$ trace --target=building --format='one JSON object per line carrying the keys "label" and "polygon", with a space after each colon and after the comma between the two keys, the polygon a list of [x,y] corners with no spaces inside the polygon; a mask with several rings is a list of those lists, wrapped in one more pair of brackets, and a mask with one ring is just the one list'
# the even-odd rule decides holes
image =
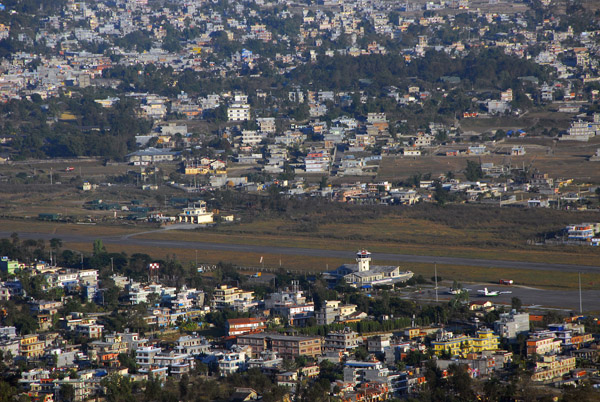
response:
{"label": "building", "polygon": [[293,336],[270,333],[262,333],[258,334],[249,334],[238,336],[238,346],[250,346],[252,350],[252,356],[258,356],[265,351],[273,351],[283,358],[294,358],[301,355],[315,357],[321,355],[322,341],[320,337],[314,336]]}
{"label": "building", "polygon": [[552,354],[558,354],[561,350],[561,346],[562,342],[556,338],[553,333],[545,333],[541,334],[534,334],[534,336],[526,341],[527,349],[527,355],[529,356],[533,354],[541,355]]}
{"label": "building", "polygon": [[347,284],[363,287],[378,284],[391,284],[399,282],[405,282],[413,276],[412,271],[400,271],[400,266],[370,266],[371,257],[371,253],[366,250],[359,250],[356,258],[357,264],[345,264],[334,271],[326,273],[325,277],[329,279],[337,279],[344,278]]}
{"label": "building", "polygon": [[335,322],[345,322],[352,318],[356,313],[357,306],[353,304],[341,304],[340,301],[335,300],[333,301],[325,301],[322,306],[321,309],[315,312],[315,317],[318,325],[328,325]]}
{"label": "building", "polygon": [[236,287],[230,287],[227,285],[222,285],[219,287],[215,288],[213,296],[213,305],[217,308],[223,308],[227,307],[234,308],[238,304],[241,308],[245,304],[253,301],[253,291],[245,291]]}
{"label": "building", "polygon": [[525,147],[521,146],[513,146],[511,149],[511,155],[514,156],[522,156],[526,154],[526,152]]}
{"label": "building", "polygon": [[451,332],[440,330],[436,337],[436,341],[430,342],[435,354],[439,356],[443,354],[448,354],[451,356],[465,356],[469,353],[476,353],[486,351],[493,351],[498,349],[499,340],[499,336],[494,334],[490,329],[481,329],[475,333],[473,337],[467,336],[463,334],[456,336]]}
{"label": "building", "polygon": [[548,355],[550,356],[543,356],[542,361],[536,362],[536,366],[534,370],[534,374],[531,377],[533,381],[547,381],[559,378],[568,373],[576,367],[576,358],[574,357]]}
{"label": "building", "polygon": [[322,151],[309,152],[305,158],[305,169],[306,173],[326,173],[329,169],[329,167],[331,160],[328,150],[320,150]]}
{"label": "building", "polygon": [[263,332],[266,328],[266,320],[259,318],[254,318],[246,318],[228,319],[226,323],[226,327],[228,336],[236,336],[248,333]]}
{"label": "building", "polygon": [[514,309],[512,312],[500,314],[500,319],[494,322],[494,331],[502,337],[507,339],[514,342],[519,334],[527,334],[530,328],[529,321],[529,313],[517,313]]}
{"label": "building", "polygon": [[576,225],[570,225],[566,227],[567,235],[569,240],[582,241],[590,241],[595,235],[595,234],[600,232],[600,223],[583,223]]}
{"label": "building", "polygon": [[358,347],[361,339],[357,333],[350,329],[351,328],[346,327],[345,329],[338,331],[333,331],[327,334],[325,341],[325,349],[336,349],[351,350]]}
{"label": "building", "polygon": [[233,102],[229,106],[227,112],[228,121],[243,121],[250,120],[251,115],[250,110],[250,106],[247,102],[247,96],[236,94]]}
{"label": "building", "polygon": [[16,260],[10,260],[7,256],[3,256],[0,261],[0,271],[7,273],[11,275],[15,274],[19,269],[19,262]]}
{"label": "building", "polygon": [[167,149],[159,149],[151,147],[147,149],[134,152],[127,155],[126,156],[128,163],[135,165],[146,165],[164,162],[169,162],[174,160],[181,153],[177,152],[171,151]]}
{"label": "building", "polygon": [[39,339],[39,336],[34,334],[35,335],[27,335],[22,338],[20,342],[20,355],[26,358],[34,358],[42,356],[44,353],[45,346],[45,342]]}
{"label": "building", "polygon": [[206,202],[202,201],[193,204],[191,207],[184,208],[182,213],[178,215],[178,222],[182,223],[201,224],[207,224],[214,223],[213,212],[208,212],[206,206]]}
{"label": "building", "polygon": [[224,354],[218,361],[219,372],[221,376],[226,376],[237,372],[245,367],[246,363],[246,353],[242,351],[238,352],[232,352]]}
{"label": "building", "polygon": [[301,291],[297,281],[292,281],[292,285],[279,292],[271,293],[265,301],[265,309],[270,310],[271,315],[279,315],[285,317],[291,325],[304,325],[308,319],[314,316],[314,303],[310,302],[307,302],[302,290]]}

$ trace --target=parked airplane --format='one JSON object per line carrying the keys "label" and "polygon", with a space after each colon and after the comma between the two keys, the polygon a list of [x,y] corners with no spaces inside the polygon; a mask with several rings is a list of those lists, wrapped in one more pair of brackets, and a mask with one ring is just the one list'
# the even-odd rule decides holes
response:
{"label": "parked airplane", "polygon": [[501,294],[497,291],[489,291],[486,286],[483,290],[478,290],[478,293],[485,297],[493,297],[498,296]]}
{"label": "parked airplane", "polygon": [[503,292],[498,291],[488,290],[488,288],[486,287],[482,290],[478,290],[478,294],[479,292],[481,296],[486,297],[494,297],[498,296],[502,294],[510,294],[513,292],[509,291],[501,291]]}

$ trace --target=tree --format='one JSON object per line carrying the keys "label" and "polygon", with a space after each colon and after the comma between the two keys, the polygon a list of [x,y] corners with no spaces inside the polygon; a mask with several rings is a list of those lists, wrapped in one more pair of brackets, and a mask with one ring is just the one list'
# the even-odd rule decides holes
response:
{"label": "tree", "polygon": [[106,397],[109,402],[133,402],[137,399],[133,395],[133,389],[131,380],[127,377],[122,376],[117,374],[113,374],[112,376],[105,378],[102,382],[106,389]]}
{"label": "tree", "polygon": [[511,300],[511,308],[517,311],[518,312],[520,312],[522,308],[522,302],[520,298],[516,297],[512,297]]}
{"label": "tree", "polygon": [[449,195],[449,191],[443,188],[442,184],[438,181],[435,184],[435,189],[434,198],[439,205],[443,205],[448,201]]}
{"label": "tree", "polygon": [[63,401],[70,402],[75,400],[75,389],[73,385],[68,383],[67,383],[60,385],[60,400]]}
{"label": "tree", "polygon": [[106,253],[106,250],[101,239],[95,239],[93,245],[93,254],[94,256],[98,256]]}
{"label": "tree", "polygon": [[481,168],[481,164],[478,163],[470,160],[467,160],[467,164],[465,172],[465,177],[470,181],[475,181],[483,177],[483,172]]}
{"label": "tree", "polygon": [[61,238],[52,238],[50,241],[50,247],[55,251],[61,248],[63,243]]}

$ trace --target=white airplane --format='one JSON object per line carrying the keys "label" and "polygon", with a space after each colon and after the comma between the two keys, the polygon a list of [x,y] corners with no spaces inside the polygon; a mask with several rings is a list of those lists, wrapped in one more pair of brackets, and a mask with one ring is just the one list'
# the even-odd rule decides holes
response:
{"label": "white airplane", "polygon": [[451,288],[448,290],[448,294],[455,295],[462,294],[460,293],[467,292],[467,293],[471,290],[466,288],[457,289]]}
{"label": "white airplane", "polygon": [[485,297],[492,297],[499,296],[501,292],[497,291],[489,291],[486,286],[483,290],[478,290],[478,293]]}

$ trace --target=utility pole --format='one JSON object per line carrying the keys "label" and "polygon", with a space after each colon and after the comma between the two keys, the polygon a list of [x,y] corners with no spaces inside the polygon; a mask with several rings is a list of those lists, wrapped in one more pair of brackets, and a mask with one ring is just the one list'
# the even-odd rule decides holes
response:
{"label": "utility pole", "polygon": [[435,290],[436,302],[439,302],[438,295],[438,289],[437,266],[437,262],[434,263],[435,281]]}
{"label": "utility pole", "polygon": [[583,314],[582,303],[582,298],[581,281],[581,272],[578,273],[579,285],[579,306],[580,314]]}

